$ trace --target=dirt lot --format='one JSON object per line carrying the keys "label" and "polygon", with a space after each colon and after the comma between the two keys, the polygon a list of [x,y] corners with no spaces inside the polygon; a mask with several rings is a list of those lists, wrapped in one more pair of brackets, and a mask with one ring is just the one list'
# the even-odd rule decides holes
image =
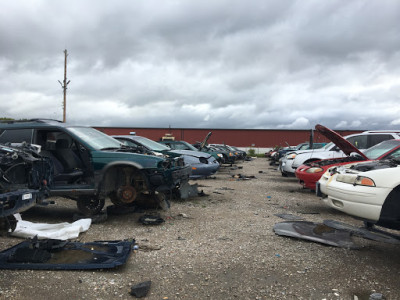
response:
{"label": "dirt lot", "polygon": [[[288,213],[300,216],[310,221],[321,222],[325,219],[333,219],[359,226],[361,222],[327,207],[312,193],[301,188],[294,178],[284,178],[263,159],[259,158],[238,164],[242,169],[223,168],[214,179],[198,180],[197,183],[207,196],[193,198],[189,201],[172,203],[170,213],[161,215],[167,220],[164,224],[156,226],[141,225],[136,221],[144,213],[136,213],[118,216],[109,216],[106,222],[92,225],[87,233],[81,234],[79,240],[86,242],[97,240],[114,240],[135,238],[141,249],[132,254],[124,266],[110,270],[82,271],[21,271],[1,270],[0,275],[0,299],[133,299],[129,293],[131,285],[148,280],[152,281],[151,289],[146,299],[364,299],[374,292],[382,293],[388,299],[400,299],[400,259],[398,246],[380,243],[357,238],[356,242],[363,247],[359,250],[343,249],[275,235],[272,229],[275,223],[285,221],[273,214]],[[51,223],[72,221],[72,216],[76,211],[74,202],[56,198],[56,205],[34,208],[22,215],[25,220]],[[0,241],[0,249],[6,249],[22,240],[3,236]],[[237,180],[231,176],[238,173],[256,176],[250,180]]]}

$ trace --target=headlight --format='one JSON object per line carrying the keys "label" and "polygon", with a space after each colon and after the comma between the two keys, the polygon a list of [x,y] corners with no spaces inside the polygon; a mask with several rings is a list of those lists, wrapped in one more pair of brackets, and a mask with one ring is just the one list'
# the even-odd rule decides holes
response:
{"label": "headlight", "polygon": [[365,186],[374,187],[376,186],[374,181],[370,178],[363,176],[358,176],[346,174],[340,174],[338,175],[337,176],[336,181],[350,184],[357,185]]}
{"label": "headlight", "polygon": [[223,158],[223,155],[221,154],[217,154],[218,157]]}
{"label": "headlight", "polygon": [[297,154],[293,153],[291,154],[289,154],[285,157],[288,159],[294,159],[295,158]]}
{"label": "headlight", "polygon": [[339,174],[338,174],[336,178],[336,181],[339,182],[351,184],[354,184],[356,179],[357,178],[353,175]]}
{"label": "headlight", "polygon": [[158,168],[162,168],[167,169],[171,167],[171,165],[170,161],[166,160],[162,160],[164,161],[160,161],[158,164]]}
{"label": "headlight", "polygon": [[376,186],[373,180],[370,178],[362,176],[357,176],[356,181],[355,179],[354,185],[358,185],[374,187]]}
{"label": "headlight", "polygon": [[206,158],[202,157],[199,158],[200,163],[207,164],[208,164],[208,160]]}
{"label": "headlight", "polygon": [[307,173],[317,173],[325,171],[321,168],[319,167],[318,167],[312,167],[306,170]]}

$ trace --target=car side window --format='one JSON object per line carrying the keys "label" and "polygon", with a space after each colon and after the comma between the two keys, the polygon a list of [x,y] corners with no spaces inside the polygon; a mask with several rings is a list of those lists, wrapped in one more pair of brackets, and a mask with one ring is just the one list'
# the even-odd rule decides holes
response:
{"label": "car side window", "polygon": [[367,149],[368,147],[368,136],[366,135],[357,135],[359,136],[354,136],[347,139],[347,141],[351,143],[354,146],[359,149]]}
{"label": "car side window", "polygon": [[175,149],[180,150],[186,150],[188,149],[187,146],[181,143],[175,143]]}
{"label": "car side window", "polygon": [[172,149],[175,149],[175,145],[170,143],[163,143],[164,145]]}
{"label": "car side window", "polygon": [[15,143],[19,143],[23,142],[32,143],[33,129],[5,129],[0,136],[0,143],[8,143],[6,142]]}
{"label": "car side window", "polygon": [[371,147],[383,141],[393,139],[393,136],[390,134],[374,134],[369,136],[369,140],[368,147]]}
{"label": "car side window", "polygon": [[119,139],[119,142],[126,146],[129,146],[133,148],[137,148],[137,145],[134,143],[130,141],[126,140]]}

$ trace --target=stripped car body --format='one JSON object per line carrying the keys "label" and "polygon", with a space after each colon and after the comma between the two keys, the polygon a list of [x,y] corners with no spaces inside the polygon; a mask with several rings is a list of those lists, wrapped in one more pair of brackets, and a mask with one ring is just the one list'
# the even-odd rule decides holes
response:
{"label": "stripped car body", "polygon": [[191,170],[186,166],[181,158],[162,158],[154,156],[135,153],[134,149],[123,147],[120,142],[93,128],[80,126],[73,126],[53,120],[36,119],[24,121],[9,121],[0,123],[0,142],[18,143],[25,142],[37,145],[40,149],[40,156],[50,158],[54,168],[54,176],[48,183],[48,191],[50,196],[63,196],[77,201],[77,206],[81,213],[88,215],[97,214],[104,206],[106,196],[117,206],[130,206],[135,204],[139,201],[152,201],[163,205],[171,191],[187,183]]}
{"label": "stripped car body", "polygon": [[47,184],[52,181],[53,172],[52,165],[49,159],[41,157],[38,153],[38,149],[26,144],[22,144],[13,146],[0,145],[0,218],[3,228],[8,229],[12,228],[15,221],[13,214],[25,211],[44,199],[47,195]]}
{"label": "stripped car body", "polygon": [[216,173],[220,166],[218,162],[214,157],[207,153],[198,151],[186,150],[174,150],[164,145],[151,140],[147,138],[141,136],[131,135],[113,135],[112,137],[116,139],[125,145],[129,147],[142,149],[144,148],[150,151],[157,153],[163,157],[169,157],[182,158],[187,165],[193,170],[190,176],[191,179],[203,178],[212,175]]}
{"label": "stripped car body", "polygon": [[184,150],[199,151],[207,153],[214,157],[220,164],[224,163],[224,156],[220,151],[216,151],[207,147],[207,142],[210,137],[212,134],[212,132],[209,132],[203,141],[203,142],[197,144],[198,148],[192,145],[185,141],[168,140],[164,140],[164,139],[158,142],[169,147],[170,148],[174,150]]}

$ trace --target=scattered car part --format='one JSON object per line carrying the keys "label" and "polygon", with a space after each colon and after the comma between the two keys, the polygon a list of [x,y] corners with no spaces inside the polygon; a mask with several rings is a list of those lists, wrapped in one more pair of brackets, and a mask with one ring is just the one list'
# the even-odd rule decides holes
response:
{"label": "scattered car part", "polygon": [[30,239],[22,242],[10,248],[0,252],[0,269],[25,269],[48,270],[73,270],[113,268],[125,264],[135,240],[115,241],[98,241],[86,243],[49,239],[42,240],[34,239]]}
{"label": "scattered car part", "polygon": [[192,185],[187,184],[181,187],[180,186],[179,192],[178,199],[187,199],[191,197],[195,197],[199,195],[200,191],[198,189],[198,185],[197,183],[195,184],[190,184]]}
{"label": "scattered car part", "polygon": [[12,236],[24,238],[32,238],[36,237],[39,239],[55,239],[64,240],[76,238],[80,235],[79,234],[88,230],[92,222],[90,218],[82,219],[76,221],[72,223],[68,223],[66,222],[54,224],[39,223],[35,223],[23,220],[19,214],[15,214],[17,221],[15,230],[11,234]]}
{"label": "scattered car part", "polygon": [[392,244],[400,245],[400,236],[395,237],[395,236],[387,232],[380,231],[378,232],[373,232],[366,228],[360,228],[341,222],[333,220],[324,220],[323,223],[328,226],[332,228],[348,231],[354,235],[371,240]]}
{"label": "scattered car part", "polygon": [[165,222],[165,220],[158,215],[157,216],[151,215],[144,215],[139,218],[139,222],[143,224],[144,225],[157,225],[161,224]]}
{"label": "scattered car part", "polygon": [[133,297],[134,296],[137,298],[141,298],[145,297],[148,293],[150,289],[151,285],[151,281],[147,281],[140,283],[133,286],[132,285],[130,293]]}
{"label": "scattered car part", "polygon": [[342,230],[334,229],[325,225],[306,221],[288,221],[275,224],[273,230],[278,235],[287,236],[296,238],[320,243],[332,246],[352,249],[356,249],[360,248],[351,240],[351,235],[349,232]]}

